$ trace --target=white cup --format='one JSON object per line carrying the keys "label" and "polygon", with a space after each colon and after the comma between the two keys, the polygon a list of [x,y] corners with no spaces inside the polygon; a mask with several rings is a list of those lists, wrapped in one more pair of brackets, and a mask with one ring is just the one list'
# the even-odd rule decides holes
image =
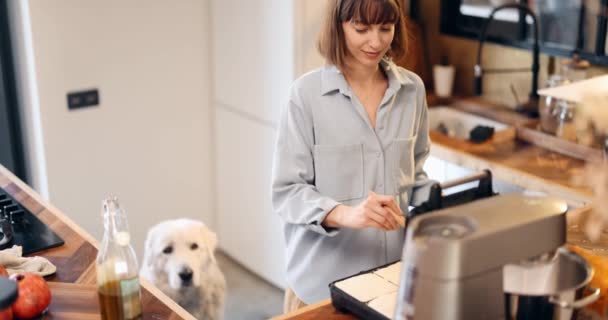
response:
{"label": "white cup", "polygon": [[455,71],[455,67],[451,65],[446,66],[442,65],[434,65],[433,70],[435,93],[438,97],[442,97],[443,98],[452,96],[452,91],[454,79]]}

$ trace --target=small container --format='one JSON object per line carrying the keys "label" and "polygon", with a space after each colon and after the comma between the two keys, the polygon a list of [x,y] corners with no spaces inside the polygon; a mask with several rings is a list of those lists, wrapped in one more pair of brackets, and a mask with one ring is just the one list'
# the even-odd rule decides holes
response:
{"label": "small container", "polygon": [[18,296],[18,292],[17,283],[9,279],[0,277],[0,320],[12,320],[13,316],[11,306],[14,303]]}
{"label": "small container", "polygon": [[[540,117],[540,126],[542,131],[552,134],[556,134],[559,125],[559,121],[560,111],[556,110],[556,106],[559,100],[551,96],[548,96],[541,100],[541,104],[539,109]],[[555,87],[566,84],[570,82],[568,79],[561,75],[554,74],[549,77],[545,84],[545,88],[550,88]]]}
{"label": "small container", "polygon": [[574,122],[575,104],[564,100],[557,100],[555,106],[553,110],[555,118],[557,121],[557,126],[555,134],[556,136],[569,141],[577,142],[577,132],[576,127]]}
{"label": "small container", "polygon": [[451,96],[452,92],[455,74],[455,68],[453,65],[449,65],[447,57],[443,56],[441,63],[442,64],[433,66],[433,73],[435,94],[441,98],[447,98]]}

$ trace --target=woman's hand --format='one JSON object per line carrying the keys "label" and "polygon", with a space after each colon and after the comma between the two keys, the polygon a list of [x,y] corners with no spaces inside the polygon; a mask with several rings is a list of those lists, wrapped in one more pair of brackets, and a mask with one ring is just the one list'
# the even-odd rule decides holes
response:
{"label": "woman's hand", "polygon": [[367,199],[354,207],[342,205],[337,205],[326,217],[322,225],[329,227],[343,227],[357,229],[361,229],[371,227],[383,230],[395,230],[404,225],[404,217],[402,212],[396,203],[393,197],[384,195],[380,195],[370,192]]}

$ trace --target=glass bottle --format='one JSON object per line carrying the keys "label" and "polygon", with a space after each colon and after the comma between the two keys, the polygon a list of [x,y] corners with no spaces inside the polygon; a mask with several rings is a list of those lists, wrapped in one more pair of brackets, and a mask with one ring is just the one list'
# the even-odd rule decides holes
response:
{"label": "glass bottle", "polygon": [[142,319],[141,298],[136,255],[133,248],[130,244],[130,237],[127,220],[125,213],[120,207],[117,198],[111,197],[102,202],[102,212],[105,230],[101,246],[97,256],[96,263],[98,293],[102,320],[123,320]]}

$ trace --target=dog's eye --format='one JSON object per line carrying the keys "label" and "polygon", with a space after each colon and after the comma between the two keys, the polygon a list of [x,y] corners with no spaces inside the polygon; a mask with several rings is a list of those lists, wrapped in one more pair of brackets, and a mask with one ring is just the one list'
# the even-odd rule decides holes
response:
{"label": "dog's eye", "polygon": [[171,254],[173,250],[173,247],[172,246],[168,246],[164,248],[163,251],[164,254]]}
{"label": "dog's eye", "polygon": [[199,247],[197,243],[192,243],[194,244],[191,244],[190,248],[191,250],[195,250],[199,248],[197,247]]}

